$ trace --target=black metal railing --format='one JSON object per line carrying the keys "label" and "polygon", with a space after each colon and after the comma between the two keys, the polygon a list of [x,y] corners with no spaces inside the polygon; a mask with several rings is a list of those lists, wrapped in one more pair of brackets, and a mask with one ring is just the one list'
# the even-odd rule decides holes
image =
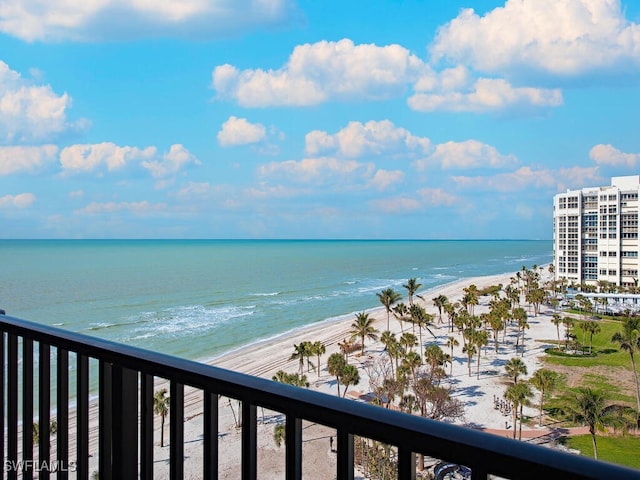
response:
{"label": "black metal railing", "polygon": [[[449,424],[434,421],[198,363],[0,315],[0,394],[4,405],[0,414],[0,456],[4,461],[1,477],[33,479],[34,444],[33,439],[34,405],[37,399],[37,422],[39,426],[38,465],[49,460],[52,453],[47,441],[52,413],[52,390],[55,390],[55,417],[57,421],[56,456],[57,478],[68,478],[70,469],[79,480],[89,478],[89,403],[90,359],[98,366],[98,447],[100,479],[153,479],[153,411],[154,377],[169,380],[171,397],[169,473],[171,480],[184,477],[184,388],[189,386],[201,390],[204,399],[202,440],[203,450],[202,478],[218,479],[218,395],[236,399],[242,403],[241,452],[241,479],[257,478],[257,407],[283,412],[286,418],[285,462],[287,479],[302,478],[302,420],[311,421],[337,429],[337,479],[354,479],[354,436],[366,437],[397,447],[398,479],[413,479],[416,474],[416,452],[470,467],[474,479],[485,479],[489,475],[515,479],[621,479],[640,478],[640,471],[630,469]],[[74,426],[69,424],[69,380],[76,390]],[[34,381],[34,343],[38,348],[38,375]],[[51,374],[51,348],[55,350],[55,380]],[[39,479],[50,478],[46,468],[38,471]],[[75,446],[75,458],[69,459],[69,445]],[[76,365],[69,365],[70,352],[74,354]],[[38,388],[34,399],[34,382]]]}

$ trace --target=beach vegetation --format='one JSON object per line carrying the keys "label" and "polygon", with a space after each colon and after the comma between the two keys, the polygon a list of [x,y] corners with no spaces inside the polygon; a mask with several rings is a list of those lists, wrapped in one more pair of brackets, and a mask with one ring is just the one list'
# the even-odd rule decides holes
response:
{"label": "beach vegetation", "polygon": [[402,301],[396,305],[392,309],[394,317],[398,320],[401,328],[401,332],[404,333],[404,322],[409,320],[408,311],[409,313],[409,308]]}
{"label": "beach vegetation", "polygon": [[299,364],[299,373],[302,374],[304,367],[304,361],[306,358],[308,363],[307,366],[309,371],[309,359],[313,354],[310,341],[305,341],[293,345],[294,351],[290,356],[289,360],[298,360]]}
{"label": "beach vegetation", "polygon": [[[34,445],[38,445],[40,440],[40,422],[34,422],[32,428],[32,436]],[[49,424],[49,435],[55,435],[58,429],[58,425],[56,420],[51,420]]]}
{"label": "beach vegetation", "polygon": [[466,353],[467,357],[468,376],[470,377],[472,376],[471,371],[471,365],[472,359],[476,353],[477,351],[477,347],[472,343],[467,343],[467,344],[463,346],[463,353]]}
{"label": "beach vegetation", "polygon": [[453,353],[454,347],[459,346],[459,341],[453,336],[449,336],[447,339],[445,346],[449,348],[450,348],[450,375],[452,375],[453,361],[454,355]]}
{"label": "beach vegetation", "polygon": [[316,356],[317,360],[317,376],[320,377],[321,360],[321,356],[326,353],[326,346],[320,341],[316,341],[312,343],[311,348],[312,353]]}
{"label": "beach vegetation", "polygon": [[[626,466],[631,468],[640,469],[640,455],[630,455],[629,452],[636,452],[640,451],[640,437],[630,435],[626,436],[614,436],[608,435],[598,437],[598,459],[604,461]],[[582,454],[593,458],[593,452],[591,435],[579,435],[563,438],[561,442],[568,448],[580,451]]]}
{"label": "beach vegetation", "polygon": [[352,353],[360,348],[358,345],[354,344],[352,338],[345,338],[343,341],[338,343],[338,346],[347,363],[349,359],[349,354]]}
{"label": "beach vegetation", "polygon": [[529,404],[529,399],[534,395],[529,384],[525,382],[521,382],[519,383],[515,383],[508,387],[503,397],[512,404],[513,422],[513,438],[516,439],[516,428],[518,425],[518,418],[521,418],[519,429],[519,437],[521,440],[522,420],[522,410],[524,406]]}
{"label": "beach vegetation", "polygon": [[392,311],[392,306],[398,302],[401,298],[401,293],[397,292],[392,288],[387,288],[376,294],[380,302],[385,308],[387,315],[387,330],[391,329],[390,328],[390,315]]}
{"label": "beach vegetation", "polygon": [[352,340],[359,337],[361,340],[361,355],[364,355],[365,347],[365,339],[369,339],[375,341],[377,340],[379,331],[373,326],[374,320],[368,313],[362,312],[356,314],[356,320],[351,324],[351,328],[350,332]]}
{"label": "beach vegetation", "polygon": [[476,347],[477,351],[477,379],[479,379],[481,352],[482,347],[488,345],[489,332],[485,330],[475,330],[471,338],[472,343]]}
{"label": "beach vegetation", "polygon": [[514,357],[506,362],[505,366],[505,370],[508,376],[513,379],[514,385],[518,384],[518,378],[522,375],[527,375],[527,367],[525,363],[519,357]]}
{"label": "beach vegetation", "polygon": [[407,283],[402,285],[407,291],[408,295],[408,299],[409,307],[413,306],[413,298],[415,294],[417,297],[422,299],[422,297],[418,296],[417,292],[423,285],[419,283],[417,278],[411,278],[407,280]]}
{"label": "beach vegetation", "polygon": [[296,373],[290,374],[282,370],[278,370],[272,378],[272,380],[277,382],[299,387],[305,387],[309,388],[310,384],[307,379],[307,376],[302,374]]}
{"label": "beach vegetation", "polygon": [[461,304],[465,307],[470,315],[474,315],[474,307],[479,304],[478,295],[478,290],[476,285],[472,284],[463,289],[464,294],[461,300]]}
{"label": "beach vegetation", "polygon": [[417,346],[418,342],[417,337],[413,334],[408,332],[404,332],[401,336],[399,340],[400,345],[404,348],[404,352],[405,354],[409,352],[413,351],[413,347]]}
{"label": "beach vegetation", "polygon": [[344,355],[339,353],[335,353],[330,355],[327,361],[327,369],[329,374],[336,377],[336,381],[338,392],[338,396],[340,396],[340,376],[343,369],[347,364]]}
{"label": "beach vegetation", "polygon": [[544,368],[535,371],[531,378],[530,382],[534,387],[540,391],[539,421],[539,426],[542,426],[543,411],[544,405],[545,395],[552,394],[557,387],[559,382],[559,376],[557,372]]}
{"label": "beach vegetation", "polygon": [[277,447],[282,447],[280,446],[286,443],[286,425],[282,423],[275,425],[273,435],[274,441]]}
{"label": "beach vegetation", "polygon": [[640,387],[637,369],[635,363],[635,353],[640,351],[640,317],[627,317],[622,324],[622,330],[614,333],[611,339],[612,342],[619,344],[621,349],[629,354],[633,376],[634,378],[637,409],[638,414],[640,414]]}
{"label": "beach vegetation", "polygon": [[397,478],[398,470],[396,455],[392,448],[388,445],[372,440],[359,437],[354,438],[354,463],[359,466],[366,477],[372,480],[384,480]]}
{"label": "beach vegetation", "polygon": [[566,398],[565,406],[567,414],[575,421],[588,427],[592,442],[594,459],[598,459],[597,433],[606,431],[607,427],[611,427],[616,431],[621,431],[625,433],[632,427],[637,424],[637,417],[635,412],[627,407],[613,404],[610,404],[606,393],[602,390],[598,390],[587,387],[581,387]]}
{"label": "beach vegetation", "polygon": [[417,352],[411,351],[405,354],[402,362],[402,366],[406,367],[411,373],[411,378],[415,378],[416,369],[422,364],[422,360],[420,355]]}
{"label": "beach vegetation", "polygon": [[345,364],[340,372],[338,377],[340,382],[344,387],[343,397],[345,397],[349,386],[352,385],[354,386],[359,384],[360,378],[358,368],[352,365]]}
{"label": "beach vegetation", "polygon": [[440,294],[432,299],[433,305],[438,309],[439,319],[438,323],[441,324],[442,322],[442,317],[443,309],[449,302],[448,298],[444,294]]}
{"label": "beach vegetation", "polygon": [[153,410],[156,415],[160,415],[161,419],[161,447],[164,447],[164,428],[166,416],[169,414],[170,404],[170,398],[167,394],[167,388],[162,388],[164,389],[159,390],[154,393],[153,402]]}

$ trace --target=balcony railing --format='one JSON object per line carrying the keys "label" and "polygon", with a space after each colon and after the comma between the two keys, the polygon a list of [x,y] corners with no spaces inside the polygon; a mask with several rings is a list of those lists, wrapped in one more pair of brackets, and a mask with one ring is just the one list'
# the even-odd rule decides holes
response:
{"label": "balcony railing", "polygon": [[[184,477],[184,388],[188,386],[201,390],[204,399],[202,440],[203,448],[202,479],[218,479],[218,395],[236,399],[242,404],[241,451],[241,479],[249,480],[257,478],[257,407],[283,412],[286,418],[286,479],[302,478],[302,421],[306,420],[333,428],[337,431],[337,479],[354,479],[354,436],[362,436],[394,446],[397,450],[398,479],[413,479],[416,475],[416,452],[471,468],[473,479],[484,479],[491,475],[515,479],[640,479],[640,471],[630,469],[453,425],[434,421],[198,363],[0,315],[0,394],[4,405],[0,414],[0,456],[4,461],[1,478],[34,478],[33,424],[36,417],[40,439],[49,438],[49,425],[54,413],[57,421],[56,452],[57,478],[67,479],[71,473],[80,479],[89,478],[89,438],[90,376],[97,375],[99,479],[103,480],[118,479],[153,479],[153,411],[154,377],[169,380],[171,404],[169,428],[171,480]],[[40,440],[37,446],[38,465],[53,457],[49,442]],[[70,418],[69,385],[75,385],[75,412]],[[34,382],[34,346],[37,346],[37,378]],[[50,477],[45,468],[37,473],[42,480]],[[90,373],[89,359],[97,365],[97,373]],[[75,368],[69,364],[70,352],[75,354]],[[74,446],[75,458],[69,458],[70,446]],[[70,425],[69,418],[75,419],[76,425]],[[52,356],[56,361],[52,375]],[[38,397],[34,399],[34,383]]]}

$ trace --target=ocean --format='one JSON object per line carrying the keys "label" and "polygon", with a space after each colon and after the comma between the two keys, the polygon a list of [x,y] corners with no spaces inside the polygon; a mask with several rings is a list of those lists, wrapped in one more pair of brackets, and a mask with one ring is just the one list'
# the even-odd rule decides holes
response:
{"label": "ocean", "polygon": [[552,241],[459,241],[227,240],[0,240],[0,306],[8,315],[189,359],[206,361],[230,350],[318,322],[353,316],[357,312],[381,306],[375,293],[390,286],[405,295],[402,284],[415,276],[423,286],[420,291],[428,297],[428,289],[463,278],[517,271],[523,266],[544,265],[552,260]]}

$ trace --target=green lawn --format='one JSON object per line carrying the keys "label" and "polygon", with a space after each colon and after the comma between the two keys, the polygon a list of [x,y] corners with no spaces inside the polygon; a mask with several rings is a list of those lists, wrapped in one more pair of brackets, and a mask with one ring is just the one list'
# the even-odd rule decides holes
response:
{"label": "green lawn", "polygon": [[[600,320],[599,324],[601,328],[601,332],[593,336],[593,351],[598,353],[596,357],[566,357],[547,355],[546,360],[551,364],[570,366],[578,366],[587,367],[600,365],[605,366],[622,367],[630,369],[630,359],[628,353],[620,350],[618,344],[611,343],[611,339],[615,332],[621,331],[621,324],[619,321],[607,320]],[[582,330],[578,327],[579,322],[577,322],[572,331],[582,343]],[[585,345],[589,347],[589,335],[587,335],[585,341]],[[561,336],[563,331],[561,327]]]}
{"label": "green lawn", "polygon": [[[598,454],[598,459],[638,469],[640,469],[640,455],[636,454],[640,451],[640,438],[632,436],[613,436],[611,437],[597,436]],[[568,438],[565,444],[570,448],[578,450],[584,455],[593,458],[593,451],[591,435],[582,435]]]}

